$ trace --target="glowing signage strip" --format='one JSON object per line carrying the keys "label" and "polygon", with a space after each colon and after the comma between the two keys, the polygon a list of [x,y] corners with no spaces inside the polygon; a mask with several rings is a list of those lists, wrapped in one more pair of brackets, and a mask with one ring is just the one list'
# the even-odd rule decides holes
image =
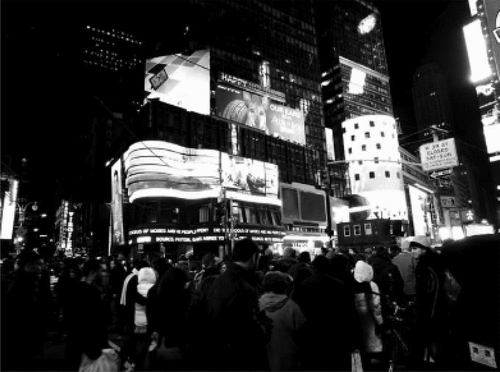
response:
{"label": "glowing signage strip", "polygon": [[[209,198],[216,198],[220,196],[220,187],[215,189],[193,192],[186,192],[181,190],[161,188],[154,188],[138,190],[133,193],[129,198],[131,203],[137,199],[151,197],[163,197],[180,198],[184,199],[193,200]],[[266,203],[270,203],[269,202],[266,198]]]}

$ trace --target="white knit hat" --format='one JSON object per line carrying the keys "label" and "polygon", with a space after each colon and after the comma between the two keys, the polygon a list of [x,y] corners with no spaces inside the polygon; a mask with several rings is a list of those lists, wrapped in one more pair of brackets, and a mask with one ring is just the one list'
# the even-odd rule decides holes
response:
{"label": "white knit hat", "polygon": [[157,276],[156,278],[156,273],[152,268],[148,267],[144,267],[139,270],[138,275],[138,282],[141,283],[155,284],[156,282]]}
{"label": "white knit hat", "polygon": [[413,245],[417,245],[425,248],[429,248],[432,246],[428,237],[424,235],[419,235],[412,238],[410,242],[410,249]]}
{"label": "white knit hat", "polygon": [[357,282],[369,282],[373,280],[373,270],[372,266],[361,260],[357,262],[356,263],[354,270],[354,277]]}

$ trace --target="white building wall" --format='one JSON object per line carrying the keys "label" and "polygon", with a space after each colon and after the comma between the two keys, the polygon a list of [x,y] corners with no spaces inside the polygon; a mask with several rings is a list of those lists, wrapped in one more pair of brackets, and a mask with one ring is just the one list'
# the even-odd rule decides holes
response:
{"label": "white building wall", "polygon": [[406,203],[403,180],[403,175],[400,160],[397,126],[394,118],[386,115],[367,115],[346,120],[342,123],[345,153],[345,158],[349,163],[349,173],[352,190],[352,194],[358,194],[368,199],[372,213],[370,218],[378,218],[408,219],[408,213]]}

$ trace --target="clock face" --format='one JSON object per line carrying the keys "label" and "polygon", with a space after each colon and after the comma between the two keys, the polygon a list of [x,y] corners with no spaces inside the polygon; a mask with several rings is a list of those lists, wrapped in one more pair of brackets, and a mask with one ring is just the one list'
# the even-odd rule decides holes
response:
{"label": "clock face", "polygon": [[361,20],[358,26],[358,32],[361,34],[366,34],[372,31],[375,26],[377,21],[375,16],[376,15],[372,14]]}

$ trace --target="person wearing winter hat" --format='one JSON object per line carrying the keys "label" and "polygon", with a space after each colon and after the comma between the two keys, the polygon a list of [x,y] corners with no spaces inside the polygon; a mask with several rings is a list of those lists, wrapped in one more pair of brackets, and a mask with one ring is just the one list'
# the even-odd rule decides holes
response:
{"label": "person wearing winter hat", "polygon": [[306,320],[300,308],[287,294],[291,288],[292,280],[291,276],[277,271],[271,271],[266,273],[263,279],[263,294],[259,300],[259,306],[261,310],[265,310],[267,316],[273,320],[273,327],[271,333],[271,339],[267,347],[267,354],[270,371],[280,371],[299,370],[300,366],[299,361],[299,349],[303,340],[302,331],[306,322]]}
{"label": "person wearing winter hat", "polygon": [[359,343],[360,351],[365,369],[375,361],[382,361],[383,344],[380,336],[376,329],[383,324],[382,310],[380,298],[380,291],[378,285],[373,281],[374,273],[372,266],[361,260],[356,263],[353,274],[354,278],[354,282],[353,287],[356,312],[358,317]]}
{"label": "person wearing winter hat", "polygon": [[417,261],[415,272],[416,280],[416,326],[415,344],[412,350],[412,361],[416,364],[412,367],[420,369],[425,367],[421,362],[428,362],[432,360],[437,363],[445,362],[444,357],[441,361],[441,351],[445,350],[447,316],[448,309],[444,284],[446,277],[446,269],[439,254],[434,251],[427,236],[416,236],[410,242],[410,248],[413,255]]}

